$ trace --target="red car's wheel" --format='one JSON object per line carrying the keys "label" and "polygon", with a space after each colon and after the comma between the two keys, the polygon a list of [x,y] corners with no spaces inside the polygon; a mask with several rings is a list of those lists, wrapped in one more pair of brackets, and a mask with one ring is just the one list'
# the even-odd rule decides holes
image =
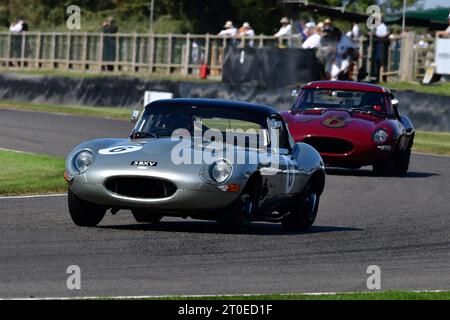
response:
{"label": "red car's wheel", "polygon": [[387,160],[385,162],[373,164],[373,168],[374,172],[378,175],[386,176],[399,175],[404,175],[407,173],[409,166],[411,150],[410,148],[403,150],[398,150]]}

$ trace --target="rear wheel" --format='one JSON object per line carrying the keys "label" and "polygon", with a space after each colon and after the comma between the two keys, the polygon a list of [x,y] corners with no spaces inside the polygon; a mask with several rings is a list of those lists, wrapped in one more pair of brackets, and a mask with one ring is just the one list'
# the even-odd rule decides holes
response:
{"label": "rear wheel", "polygon": [[69,190],[68,193],[68,202],[69,212],[71,217],[73,221],[77,226],[93,227],[99,224],[104,217],[106,212],[106,208],[83,200],[77,197],[73,192]]}
{"label": "rear wheel", "polygon": [[140,223],[150,223],[155,224],[159,222],[164,217],[161,215],[136,210],[132,210],[132,213],[136,221]]}
{"label": "rear wheel", "polygon": [[239,197],[227,208],[219,212],[217,218],[217,222],[220,227],[225,231],[233,232],[237,232],[241,231],[250,226],[255,212],[256,212],[258,205],[258,189],[257,185],[252,183],[246,187]]}
{"label": "rear wheel", "polygon": [[314,222],[316,218],[318,210],[320,198],[320,194],[308,183],[299,195],[293,198],[289,214],[283,218],[282,223],[283,227],[289,230],[307,230]]}

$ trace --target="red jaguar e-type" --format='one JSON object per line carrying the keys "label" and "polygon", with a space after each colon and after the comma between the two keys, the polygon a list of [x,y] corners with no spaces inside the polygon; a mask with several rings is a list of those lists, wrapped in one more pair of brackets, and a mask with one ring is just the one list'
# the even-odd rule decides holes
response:
{"label": "red jaguar e-type", "polygon": [[298,97],[291,110],[282,114],[295,141],[308,143],[318,150],[327,166],[332,167],[358,168],[362,166],[371,165],[376,173],[386,175],[404,175],[408,170],[410,155],[414,137],[414,128],[409,118],[399,113],[398,102],[389,90],[380,86],[356,82],[340,81],[316,81],[303,86],[299,92]]}

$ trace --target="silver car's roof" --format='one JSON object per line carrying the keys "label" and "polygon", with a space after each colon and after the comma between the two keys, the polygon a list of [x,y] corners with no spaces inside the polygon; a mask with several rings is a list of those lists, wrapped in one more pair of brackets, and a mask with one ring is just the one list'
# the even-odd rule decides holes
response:
{"label": "silver car's roof", "polygon": [[147,109],[156,106],[204,106],[224,109],[232,111],[237,111],[255,114],[260,116],[269,117],[273,115],[279,115],[279,112],[274,108],[270,106],[239,101],[222,100],[218,99],[188,98],[176,98],[174,99],[167,99],[159,100],[149,103],[145,108]]}

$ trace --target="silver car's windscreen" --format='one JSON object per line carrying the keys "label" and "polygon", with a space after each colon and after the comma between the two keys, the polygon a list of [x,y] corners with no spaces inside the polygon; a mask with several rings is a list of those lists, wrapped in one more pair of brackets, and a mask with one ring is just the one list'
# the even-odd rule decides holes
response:
{"label": "silver car's windscreen", "polygon": [[219,132],[224,143],[231,144],[243,147],[258,148],[267,145],[267,118],[257,114],[224,109],[215,107],[201,106],[166,106],[162,105],[147,108],[133,130],[134,133],[139,133],[144,136],[156,138],[163,137],[170,137],[181,129],[193,136],[200,135],[204,138],[210,137],[212,133],[216,136]]}

